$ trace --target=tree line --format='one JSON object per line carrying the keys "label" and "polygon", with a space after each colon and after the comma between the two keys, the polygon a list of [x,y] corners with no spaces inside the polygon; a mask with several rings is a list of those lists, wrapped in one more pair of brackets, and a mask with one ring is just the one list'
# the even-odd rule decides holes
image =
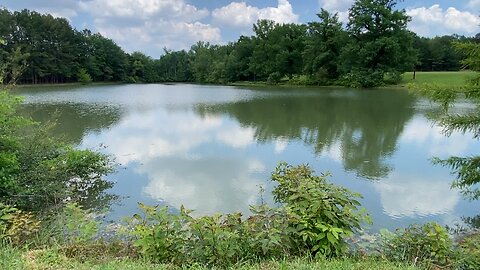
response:
{"label": "tree line", "polygon": [[[168,82],[226,83],[240,81],[260,81],[275,83],[286,80],[293,84],[329,85],[334,84],[358,87],[367,87],[399,82],[401,73],[415,69],[424,71],[459,70],[463,56],[452,48],[452,41],[474,39],[458,36],[449,36],[430,38],[419,37],[405,28],[410,19],[403,10],[395,10],[396,0],[357,0],[349,10],[349,22],[343,26],[336,14],[332,14],[323,9],[319,12],[317,21],[301,24],[280,24],[267,20],[261,20],[253,25],[254,36],[240,36],[237,41],[222,46],[199,41],[188,50],[173,51],[165,49],[163,55],[156,60],[140,52],[127,53],[112,40],[89,30],[79,31],[73,28],[65,18],[56,18],[51,15],[27,10],[11,12],[6,9],[0,9],[0,39],[5,40],[0,46],[0,59],[3,63],[16,54],[12,66],[24,67],[23,74],[17,82],[25,84],[80,82],[141,82],[145,83]],[[5,81],[14,76],[7,71]]]}

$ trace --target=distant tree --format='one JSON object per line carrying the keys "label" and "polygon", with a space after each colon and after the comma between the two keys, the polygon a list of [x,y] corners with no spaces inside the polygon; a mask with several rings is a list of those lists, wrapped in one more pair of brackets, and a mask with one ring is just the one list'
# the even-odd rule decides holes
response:
{"label": "distant tree", "polygon": [[347,25],[347,30],[350,36],[350,42],[345,47],[342,53],[341,68],[345,83],[350,86],[361,87],[373,87],[378,86],[384,83],[387,77],[393,78],[393,81],[400,79],[400,74],[405,71],[411,69],[416,62],[416,54],[413,48],[413,33],[407,30],[407,23],[411,20],[406,14],[405,10],[394,10],[397,4],[397,0],[356,0],[353,5],[349,10],[349,22]]}
{"label": "distant tree", "polygon": [[165,54],[161,56],[159,60],[155,61],[154,66],[155,71],[159,77],[159,81],[174,82],[190,82],[194,81],[194,80],[191,68],[191,55],[184,50],[180,51],[171,51],[166,49],[164,50]]}
{"label": "distant tree", "polygon": [[192,71],[194,75],[196,81],[202,83],[208,82],[208,77],[211,71],[212,66],[213,62],[213,56],[211,55],[212,51],[211,48],[211,44],[207,42],[198,42],[192,46],[190,51],[192,55]]}
{"label": "distant tree", "polygon": [[78,82],[83,83],[81,84],[86,84],[92,82],[92,79],[90,75],[86,70],[87,69],[81,68],[78,72],[77,76],[78,80]]}
{"label": "distant tree", "polygon": [[[114,167],[113,161],[108,156],[87,150],[79,150],[51,136],[49,129],[21,115],[19,109],[23,99],[6,91],[12,86],[0,85],[0,203],[14,205],[20,209],[42,213],[57,209],[69,201],[76,202],[83,205],[87,205],[102,208],[106,207],[115,196],[104,194],[105,190],[110,189],[114,183],[105,180],[104,176],[112,172]],[[16,76],[20,76],[22,72],[12,72],[11,67],[16,65],[8,61],[0,62],[0,75],[7,73],[12,77],[10,81],[16,81]],[[15,60],[17,56],[13,55],[9,59]],[[0,77],[0,82],[3,82],[4,75]]]}
{"label": "distant tree", "polygon": [[303,67],[303,59],[302,54],[305,44],[306,25],[290,24],[278,24],[273,21],[267,20],[259,20],[253,27],[255,34],[254,40],[255,44],[250,63],[250,69],[254,74],[255,78],[266,80],[271,75],[287,76],[291,77],[294,74],[298,74],[302,73]]}

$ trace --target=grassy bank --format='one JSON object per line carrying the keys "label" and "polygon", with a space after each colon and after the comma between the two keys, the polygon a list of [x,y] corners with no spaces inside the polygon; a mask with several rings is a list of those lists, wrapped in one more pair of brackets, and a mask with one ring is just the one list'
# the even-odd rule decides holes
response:
{"label": "grassy bank", "polygon": [[[98,260],[91,260],[83,261],[73,258],[69,258],[59,250],[51,249],[23,251],[10,248],[0,248],[0,269],[19,270],[35,270],[40,269],[48,270],[53,269],[104,270],[124,269],[130,270],[182,269],[172,265],[164,264],[156,264],[145,261],[141,259],[117,258],[105,258]],[[233,266],[229,269],[259,270],[282,269],[333,269],[331,270],[356,269],[360,270],[367,269],[388,269],[409,270],[420,269],[415,267],[381,260],[369,259],[359,259],[343,258],[331,260],[313,260],[305,258],[295,258],[297,259],[271,260],[259,263],[246,263]],[[201,266],[193,266],[187,269],[211,269],[211,267]]]}
{"label": "grassy bank", "polygon": [[68,83],[48,84],[20,84],[15,86],[15,89],[33,89],[54,88],[73,88],[91,86],[102,86],[115,85],[124,84],[121,82],[94,82],[86,84],[80,83],[81,82],[77,82],[73,83]]}
{"label": "grassy bank", "polygon": [[422,84],[434,84],[448,86],[460,86],[465,85],[465,83],[475,75],[475,72],[467,71],[459,71],[457,72],[416,72],[416,77],[417,78],[413,79],[413,72],[409,72],[402,74],[402,80],[401,85],[405,85],[409,83]]}

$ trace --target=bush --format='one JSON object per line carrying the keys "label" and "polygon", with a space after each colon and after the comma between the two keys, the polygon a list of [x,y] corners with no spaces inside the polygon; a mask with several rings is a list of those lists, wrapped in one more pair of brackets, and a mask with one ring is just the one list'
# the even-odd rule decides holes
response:
{"label": "bush", "polygon": [[395,233],[384,233],[383,254],[389,260],[416,264],[421,265],[427,268],[435,266],[445,266],[451,264],[448,260],[452,255],[452,242],[446,229],[437,223],[431,222],[423,225],[414,224],[404,229],[399,230]]}
{"label": "bush", "polygon": [[1,242],[5,241],[14,245],[19,245],[24,243],[28,238],[39,230],[40,226],[40,222],[34,217],[32,213],[24,212],[14,207],[0,203],[0,238]]}
{"label": "bush", "polygon": [[469,270],[480,269],[480,231],[477,230],[472,232],[461,238],[458,244],[456,251],[456,265],[455,265],[457,269],[464,269]]}
{"label": "bush", "polygon": [[302,241],[308,250],[313,254],[321,254],[327,256],[337,256],[345,253],[347,246],[344,238],[352,235],[356,230],[360,229],[362,222],[369,219],[364,211],[357,211],[360,204],[357,200],[362,197],[359,194],[353,193],[346,189],[327,182],[327,175],[323,174],[319,176],[314,175],[312,169],[304,165],[292,167],[285,163],[281,163],[272,175],[272,180],[278,183],[278,186],[274,189],[273,194],[276,202],[284,203],[288,212],[292,217],[289,221],[289,225],[295,232],[298,242]]}
{"label": "bush", "polygon": [[282,78],[282,74],[281,76],[280,72],[275,72],[271,73],[267,79],[267,83],[270,84],[278,84]]}
{"label": "bush", "polygon": [[128,222],[127,234],[133,241],[140,253],[156,262],[171,263],[182,265],[200,264],[204,265],[226,267],[243,261],[303,255],[316,255],[329,256],[342,255],[346,250],[345,238],[360,228],[360,224],[366,217],[364,213],[357,210],[359,196],[327,182],[325,176],[314,176],[312,170],[307,166],[292,167],[282,162],[272,175],[272,180],[279,183],[274,192],[275,200],[285,205],[279,208],[271,208],[264,204],[251,207],[252,215],[245,220],[240,213],[206,216],[195,218],[190,216],[191,211],[181,208],[179,214],[172,213],[168,207],[152,207],[139,204],[143,213],[134,215]]}
{"label": "bush", "polygon": [[393,72],[388,72],[384,74],[384,80],[383,78],[384,83],[388,84],[393,85],[400,83],[402,80],[402,73],[401,73],[397,71],[391,71]]}
{"label": "bush", "polygon": [[102,208],[114,197],[103,192],[112,186],[111,182],[106,181],[103,177],[113,171],[113,163],[110,157],[90,150],[78,150],[69,145],[62,142],[52,136],[48,127],[41,127],[40,124],[21,116],[17,111],[22,100],[3,91],[0,95],[0,151],[0,202],[16,206],[20,209],[39,213],[62,208],[68,201],[73,201],[89,207],[93,206]]}
{"label": "bush", "polygon": [[294,75],[288,82],[288,84],[293,85],[301,85],[299,86],[312,85],[316,83],[310,79],[307,75]]}
{"label": "bush", "polygon": [[370,70],[354,70],[344,75],[340,80],[340,84],[348,87],[359,88],[368,88],[380,86],[384,83],[383,78],[384,75],[383,72]]}
{"label": "bush", "polygon": [[90,75],[87,71],[86,69],[82,68],[78,71],[77,77],[78,81],[79,82],[83,84],[87,84],[92,82],[92,79]]}

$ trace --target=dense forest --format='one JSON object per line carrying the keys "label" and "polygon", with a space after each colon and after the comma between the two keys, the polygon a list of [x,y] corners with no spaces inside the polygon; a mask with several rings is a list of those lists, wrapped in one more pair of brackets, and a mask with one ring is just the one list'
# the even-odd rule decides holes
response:
{"label": "dense forest", "polygon": [[24,84],[83,82],[126,82],[130,83],[179,82],[222,83],[242,81],[262,81],[274,84],[284,80],[294,84],[328,85],[332,84],[365,87],[397,82],[402,72],[415,70],[426,71],[460,70],[462,55],[453,49],[452,41],[475,40],[461,36],[447,36],[431,38],[420,37],[406,29],[409,18],[404,11],[373,6],[366,8],[354,5],[350,10],[350,20],[346,26],[340,22],[337,15],[321,10],[316,21],[305,24],[278,24],[272,21],[260,20],[253,26],[254,36],[241,36],[237,41],[222,45],[215,45],[200,41],[187,50],[174,51],[165,49],[164,54],[155,59],[140,52],[127,53],[112,40],[89,30],[79,31],[73,28],[65,18],[56,18],[51,15],[25,10],[12,12],[6,9],[0,11],[0,61],[13,63],[3,81],[8,82],[15,72],[23,72],[17,83]]}

